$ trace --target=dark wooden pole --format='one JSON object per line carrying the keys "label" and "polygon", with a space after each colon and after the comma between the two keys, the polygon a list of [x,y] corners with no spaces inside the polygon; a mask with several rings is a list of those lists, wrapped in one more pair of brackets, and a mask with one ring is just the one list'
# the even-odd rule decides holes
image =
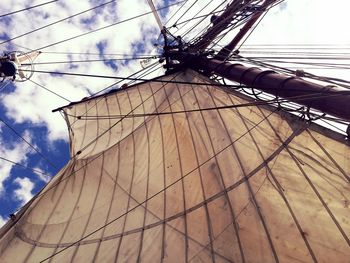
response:
{"label": "dark wooden pole", "polygon": [[233,0],[226,8],[224,12],[218,17],[217,17],[215,22],[212,27],[209,28],[200,38],[197,42],[190,46],[190,50],[193,52],[194,51],[203,50],[231,23],[233,19],[235,13],[241,10],[246,4],[244,1],[240,0]]}
{"label": "dark wooden pole", "polygon": [[334,86],[324,86],[308,81],[296,76],[290,76],[277,73],[271,70],[263,70],[253,67],[247,67],[241,64],[233,64],[214,59],[210,59],[203,57],[199,57],[195,55],[187,55],[186,61],[190,61],[187,66],[196,70],[202,70],[213,73],[225,78],[279,97],[284,98],[297,103],[346,120],[350,121],[350,90]]}
{"label": "dark wooden pole", "polygon": [[248,32],[252,27],[265,12],[266,8],[274,2],[274,1],[269,0],[265,0],[261,7],[260,6],[260,10],[256,12],[240,30],[238,34],[232,39],[232,41],[219,51],[215,58],[219,60],[226,60],[238,44]]}

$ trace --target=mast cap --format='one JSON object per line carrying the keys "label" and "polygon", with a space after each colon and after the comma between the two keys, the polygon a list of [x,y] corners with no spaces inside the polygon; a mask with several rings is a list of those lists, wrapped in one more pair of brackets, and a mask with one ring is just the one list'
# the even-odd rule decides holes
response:
{"label": "mast cap", "polygon": [[0,73],[4,74],[4,76],[9,77],[15,76],[16,73],[18,68],[15,62],[11,61],[2,61],[0,65]]}

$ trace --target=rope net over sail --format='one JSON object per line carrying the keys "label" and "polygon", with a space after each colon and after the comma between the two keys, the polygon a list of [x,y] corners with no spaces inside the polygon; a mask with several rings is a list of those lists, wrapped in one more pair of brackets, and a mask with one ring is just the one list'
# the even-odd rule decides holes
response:
{"label": "rope net over sail", "polygon": [[[350,163],[350,147],[339,134],[268,106],[223,107],[251,103],[252,99],[230,89],[216,86],[207,78],[193,71],[188,70],[159,78],[165,82],[150,81],[117,90],[96,98],[84,100],[63,108],[68,124],[71,142],[71,160],[30,203],[2,228],[0,235],[0,262],[258,262],[348,262],[350,256],[349,241],[350,227],[349,210],[350,190],[349,185]],[[202,83],[207,85],[178,84],[171,81]]]}

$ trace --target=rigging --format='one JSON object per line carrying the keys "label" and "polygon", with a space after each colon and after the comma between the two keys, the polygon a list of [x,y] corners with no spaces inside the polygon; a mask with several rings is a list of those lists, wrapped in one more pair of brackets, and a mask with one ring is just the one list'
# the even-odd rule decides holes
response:
{"label": "rigging", "polygon": [[[49,47],[51,47],[65,42],[70,41],[77,38],[100,31],[123,23],[128,22],[135,19],[148,15],[153,13],[153,11],[149,11],[142,14],[137,15],[105,26],[99,28],[71,37],[46,45],[36,49],[35,50],[40,51]],[[179,4],[183,2],[183,0],[182,0],[169,5],[163,6],[155,10],[160,11]]]}
{"label": "rigging", "polygon": [[10,13],[0,15],[0,18],[7,16],[9,16],[20,12],[27,11],[31,10],[31,9],[39,7],[52,3],[59,1],[57,0],[54,0],[50,1],[43,3],[28,7],[25,8],[20,10],[9,12]]}
{"label": "rigging", "polygon": [[35,173],[44,175],[48,177],[52,177],[47,174],[41,171],[24,165],[14,161],[8,159],[0,156],[0,159],[9,163],[11,163],[15,165],[31,171]]}
{"label": "rigging", "polygon": [[38,28],[22,34],[4,41],[0,42],[0,45],[3,44],[7,43],[19,38],[33,33],[43,29],[51,26],[62,22],[68,20],[72,18],[91,11],[106,5],[112,3],[116,1],[117,0],[111,0],[113,1],[106,2],[104,3],[91,8],[77,13],[72,15],[56,21]]}
{"label": "rigging", "polygon": [[21,135],[8,123],[4,120],[5,119],[0,118],[0,121],[4,124],[18,137],[23,141],[31,148],[43,159],[51,166],[57,170],[58,170],[58,167],[50,160],[41,153],[40,150],[31,143]]}
{"label": "rigging", "polygon": [[[102,226],[92,231],[88,234],[77,240],[40,261],[40,262],[44,262],[52,258],[68,249],[73,246],[80,243],[80,242],[96,233],[101,230],[105,228],[121,218],[127,214],[130,213],[139,207],[143,205],[148,201],[156,197],[185,178],[190,175],[198,169],[203,166],[209,162],[222,152],[226,150],[230,147],[241,138],[259,126],[263,122],[267,120],[273,113],[272,112],[266,116],[260,121],[256,124],[248,129],[246,132],[234,140],[228,145],[214,154],[213,156],[199,164],[199,165],[188,172],[178,179],[172,182],[166,186],[161,190],[150,196],[143,201],[133,207],[117,217],[112,219]],[[234,188],[246,181],[250,177],[255,175],[257,173],[251,173],[249,176],[238,182],[228,188]],[[216,195],[209,199],[215,200]],[[69,177],[66,177],[59,182],[65,179]],[[265,160],[266,163],[269,160]],[[229,189],[225,189],[226,192]],[[49,188],[49,190],[53,188]],[[219,195],[223,194],[223,192]],[[43,192],[46,193],[47,191]]]}

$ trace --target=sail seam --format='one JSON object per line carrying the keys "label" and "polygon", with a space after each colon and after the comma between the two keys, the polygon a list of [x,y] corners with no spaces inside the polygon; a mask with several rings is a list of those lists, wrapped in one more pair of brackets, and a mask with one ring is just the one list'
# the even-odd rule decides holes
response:
{"label": "sail seam", "polygon": [[[145,226],[144,229],[149,229],[157,226],[166,222],[171,221],[191,212],[201,207],[206,203],[209,203],[224,195],[226,191],[227,192],[231,191],[235,189],[244,183],[255,175],[280,153],[281,151],[285,149],[288,144],[292,141],[297,134],[298,133],[294,132],[288,137],[284,143],[279,146],[276,150],[259,165],[253,170],[244,178],[242,178],[226,188],[222,191],[214,195],[192,207],[188,209],[165,219]],[[53,244],[35,241],[26,236],[24,232],[20,231],[17,231],[16,234],[23,241],[30,243],[36,244],[37,246],[50,247],[54,246],[65,247],[75,246],[75,245],[79,244],[83,245],[97,242],[101,240],[101,239],[93,239],[84,241],[82,240],[77,242],[57,244]],[[102,241],[108,240],[135,233],[136,232],[140,231],[144,228],[142,227],[125,232],[113,235],[103,238]],[[126,212],[127,213],[131,212],[138,207],[144,204],[144,203],[149,200],[145,200],[138,205]],[[184,177],[189,174],[198,169],[197,167],[196,169],[185,175]],[[154,195],[149,198],[150,199],[157,195]],[[222,152],[218,152],[216,155],[220,154]],[[120,218],[124,215],[122,215],[117,218]],[[213,159],[212,156],[209,160]],[[170,185],[169,184],[168,189]]]}

